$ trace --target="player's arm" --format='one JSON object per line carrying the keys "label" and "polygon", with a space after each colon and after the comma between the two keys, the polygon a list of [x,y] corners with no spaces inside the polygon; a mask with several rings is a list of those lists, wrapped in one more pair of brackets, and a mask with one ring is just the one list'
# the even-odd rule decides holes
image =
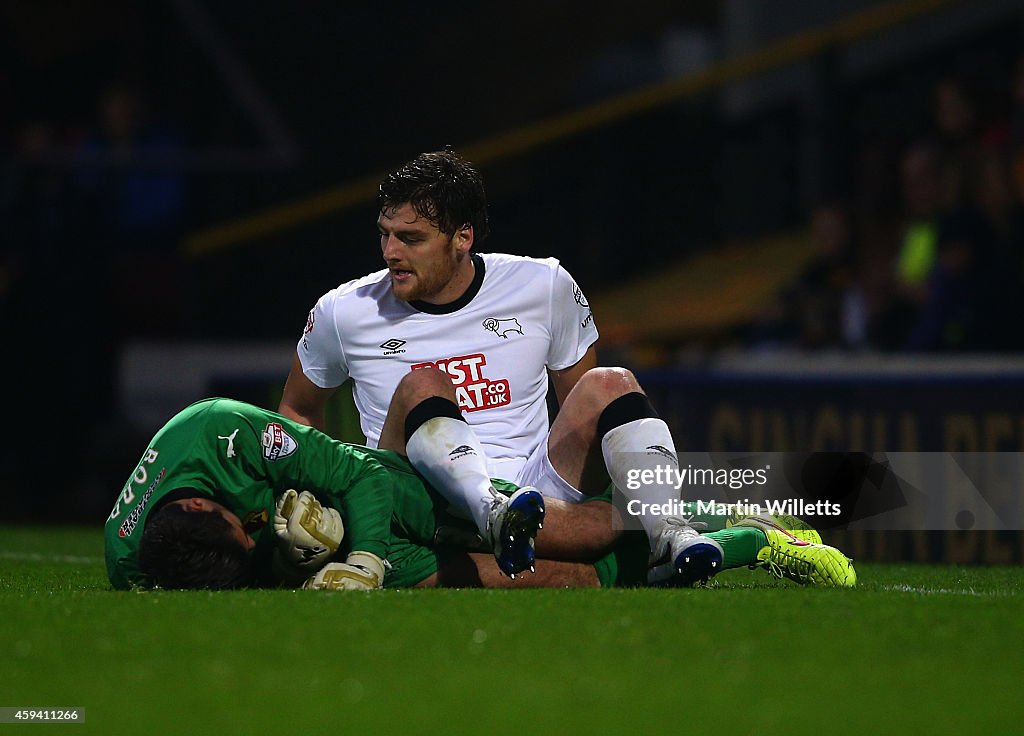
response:
{"label": "player's arm", "polygon": [[570,391],[587,371],[597,366],[596,350],[592,344],[577,363],[567,368],[560,370],[549,370],[549,376],[555,391],[559,406],[563,404]]}
{"label": "player's arm", "polygon": [[382,587],[386,557],[389,551],[391,522],[395,502],[393,480],[386,468],[359,448],[338,442],[315,430],[307,429],[301,434],[302,450],[293,455],[299,467],[291,470],[290,477],[302,488],[319,494],[330,502],[330,506],[337,509],[344,524],[345,546],[348,552],[344,562],[330,562],[308,580],[305,587],[356,590],[376,589]]}
{"label": "player's arm", "polygon": [[[274,524],[279,546],[277,561],[278,575],[288,584],[306,583],[302,587],[313,589],[369,590],[382,588],[385,572],[386,545],[381,545],[377,528],[391,506],[386,502],[390,497],[390,482],[387,489],[381,489],[382,476],[370,467],[371,472],[352,486],[337,493],[343,512],[322,504],[308,491],[287,490],[277,501]],[[350,550],[343,562],[330,562],[345,536],[342,514],[348,519],[352,533],[346,543]]]}
{"label": "player's arm", "polygon": [[296,345],[296,350],[278,409],[279,413],[294,421],[323,431],[325,425],[324,416],[325,405],[336,388],[349,379],[344,349],[339,336],[342,331],[337,323],[337,293],[333,290],[321,297],[309,312],[303,333]]}
{"label": "player's arm", "polygon": [[309,589],[346,590],[371,590],[383,587],[391,517],[394,506],[393,481],[387,470],[375,460],[347,446],[340,446],[348,452],[340,460],[340,466],[353,466],[344,471],[350,481],[343,487],[335,487],[331,495],[340,508],[349,532],[349,553],[344,562],[330,562],[307,580],[303,587]]}
{"label": "player's arm", "polygon": [[324,430],[324,411],[326,403],[336,389],[319,387],[305,376],[300,359],[296,353],[293,357],[290,371],[285,384],[283,395],[278,408],[279,413],[296,422]]}
{"label": "player's arm", "polygon": [[599,337],[591,309],[582,291],[567,271],[557,265],[552,271],[552,281],[550,295],[549,327],[551,339],[546,360],[550,380],[560,407],[564,402],[571,390],[587,371],[597,366],[595,345]]}
{"label": "player's arm", "polygon": [[[210,435],[226,435],[233,427],[245,427],[234,438],[232,465],[239,478],[266,481],[273,490],[279,505],[275,512],[275,532],[291,556],[303,555],[307,546],[311,552],[325,546],[327,554],[316,552],[318,560],[333,556],[332,543],[344,534],[344,551],[360,560],[377,559],[381,570],[389,550],[391,521],[394,505],[393,483],[389,472],[378,462],[359,448],[336,441],[316,429],[301,425],[281,415],[230,399],[219,399],[206,429]],[[297,490],[293,503],[287,503],[288,489]],[[319,497],[302,500],[303,490]],[[320,544],[314,544],[299,533],[300,529]],[[327,508],[337,510],[338,517]]]}
{"label": "player's arm", "polygon": [[[282,422],[282,428],[296,444],[294,450],[276,456],[263,447],[258,461],[279,493],[289,488],[312,492],[339,511],[344,525],[346,545],[350,551],[368,552],[386,558],[390,537],[391,518],[394,508],[393,480],[387,469],[359,447],[339,442],[312,428]],[[235,403],[261,421],[281,421],[277,415]]]}

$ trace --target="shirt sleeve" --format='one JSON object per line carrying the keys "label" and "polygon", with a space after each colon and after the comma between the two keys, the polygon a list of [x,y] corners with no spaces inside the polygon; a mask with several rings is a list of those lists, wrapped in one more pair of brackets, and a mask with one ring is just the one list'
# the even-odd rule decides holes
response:
{"label": "shirt sleeve", "polygon": [[303,333],[297,345],[297,353],[305,376],[319,388],[334,388],[345,382],[349,377],[345,355],[336,315],[337,290],[332,290],[320,298],[309,312]]}
{"label": "shirt sleeve", "polygon": [[582,291],[573,278],[562,266],[556,264],[553,274],[553,281],[551,291],[550,330],[552,338],[547,357],[547,367],[552,370],[561,370],[575,365],[598,339],[598,333],[590,307]]}
{"label": "shirt sleeve", "polygon": [[394,507],[394,492],[392,479],[387,470],[374,459],[354,448],[329,440],[332,445],[331,462],[325,463],[325,474],[313,473],[305,487],[321,494],[340,512],[345,526],[344,547],[351,552],[361,551],[373,553],[382,559],[386,558],[389,550],[391,519]]}
{"label": "shirt sleeve", "polygon": [[394,508],[394,494],[392,477],[381,464],[358,448],[341,443],[313,428],[296,423],[278,414],[238,402],[230,402],[235,417],[243,417],[258,441],[247,443],[246,472],[250,477],[265,479],[272,485],[275,498],[289,488],[309,491],[340,512],[345,526],[343,545],[348,551],[366,551],[385,559],[389,550],[391,518]]}

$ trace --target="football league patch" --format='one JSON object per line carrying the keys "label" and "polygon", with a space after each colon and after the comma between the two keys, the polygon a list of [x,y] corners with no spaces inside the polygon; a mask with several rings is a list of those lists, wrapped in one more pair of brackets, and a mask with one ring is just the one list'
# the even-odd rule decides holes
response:
{"label": "football league patch", "polygon": [[292,454],[297,450],[297,442],[286,432],[281,424],[276,422],[272,422],[267,424],[262,437],[262,446],[264,458],[269,461],[274,461]]}

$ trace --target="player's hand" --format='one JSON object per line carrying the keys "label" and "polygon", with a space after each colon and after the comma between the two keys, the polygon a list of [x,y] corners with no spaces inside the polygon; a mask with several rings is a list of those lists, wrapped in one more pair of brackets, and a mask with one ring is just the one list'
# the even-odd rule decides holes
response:
{"label": "player's hand", "polygon": [[274,517],[274,525],[281,561],[286,568],[300,574],[300,579],[307,577],[323,566],[338,549],[344,536],[344,529],[340,513],[332,508],[322,506],[310,492],[304,491],[300,493],[290,489],[278,499]]}
{"label": "player's hand", "polygon": [[303,589],[326,590],[372,590],[381,588],[384,576],[384,561],[371,553],[363,552],[353,552],[347,558],[345,563],[329,563],[304,583]]}

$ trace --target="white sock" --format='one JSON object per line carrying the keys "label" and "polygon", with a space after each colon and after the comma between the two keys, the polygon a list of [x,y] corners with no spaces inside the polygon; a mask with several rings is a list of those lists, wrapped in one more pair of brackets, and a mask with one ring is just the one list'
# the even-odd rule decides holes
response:
{"label": "white sock", "polygon": [[473,430],[466,422],[449,417],[443,416],[429,419],[419,426],[406,443],[407,456],[411,463],[454,508],[475,522],[479,531],[486,540],[488,515],[494,496],[483,449]]}
{"label": "white sock", "polygon": [[[679,496],[674,483],[668,476],[662,483],[641,484],[636,490],[630,488],[629,471],[651,471],[668,466],[674,471],[678,471],[678,461],[673,440],[667,425],[663,420],[655,418],[643,418],[623,424],[608,431],[601,440],[602,452],[609,475],[615,486],[627,499],[636,500],[643,504],[655,504],[662,505]],[[664,515],[651,513],[645,513],[636,517],[645,529],[653,550],[657,542],[652,528]],[[639,476],[633,476],[632,485],[636,484]]]}

